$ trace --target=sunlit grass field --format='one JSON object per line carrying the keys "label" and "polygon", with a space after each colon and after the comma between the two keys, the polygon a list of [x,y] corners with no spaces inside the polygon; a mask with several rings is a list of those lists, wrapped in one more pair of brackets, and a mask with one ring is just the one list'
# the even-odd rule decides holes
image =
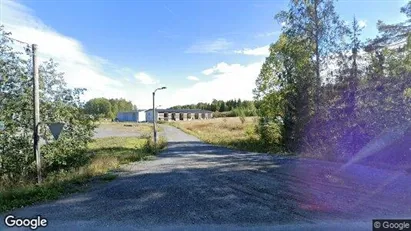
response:
{"label": "sunlit grass field", "polygon": [[246,117],[244,123],[243,123],[239,117],[227,117],[225,118],[217,118],[205,120],[179,121],[169,123],[172,125],[188,133],[197,137],[203,141],[212,144],[219,145],[236,149],[241,150],[257,152],[275,152],[276,150],[265,146],[262,144],[259,136],[256,132],[256,126],[258,122],[258,117]]}

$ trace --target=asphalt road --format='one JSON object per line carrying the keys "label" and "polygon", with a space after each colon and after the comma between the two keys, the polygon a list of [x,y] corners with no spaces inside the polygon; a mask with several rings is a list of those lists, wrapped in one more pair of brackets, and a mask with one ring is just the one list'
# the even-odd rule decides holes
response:
{"label": "asphalt road", "polygon": [[392,172],[370,168],[358,165],[351,165],[342,170],[340,164],[314,160],[289,158],[282,158],[277,156],[236,151],[203,143],[193,136],[188,135],[173,127],[163,126],[165,134],[169,142],[168,148],[161,154],[157,160],[132,164],[127,167],[130,172],[109,183],[82,194],[76,194],[60,200],[12,211],[11,214],[21,217],[32,217],[38,214],[48,219],[48,229],[53,230],[372,230],[372,218],[411,218],[411,175],[404,172]]}

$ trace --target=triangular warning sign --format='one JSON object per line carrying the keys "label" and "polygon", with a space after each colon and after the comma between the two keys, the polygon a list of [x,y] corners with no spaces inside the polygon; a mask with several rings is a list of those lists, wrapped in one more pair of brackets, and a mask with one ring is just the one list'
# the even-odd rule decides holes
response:
{"label": "triangular warning sign", "polygon": [[63,127],[64,127],[64,123],[49,123],[51,124],[47,124],[55,140],[57,140],[58,139]]}

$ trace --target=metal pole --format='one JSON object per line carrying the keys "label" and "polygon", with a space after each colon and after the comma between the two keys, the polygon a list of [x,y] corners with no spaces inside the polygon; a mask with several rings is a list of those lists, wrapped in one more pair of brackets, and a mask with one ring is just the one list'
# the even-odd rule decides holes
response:
{"label": "metal pole", "polygon": [[156,118],[155,103],[155,90],[153,93],[153,119],[154,139],[153,137],[154,141],[154,144],[156,147],[157,143],[157,138],[156,123]]}
{"label": "metal pole", "polygon": [[40,153],[39,134],[40,114],[39,103],[40,105],[39,98],[39,77],[38,73],[39,69],[38,70],[37,51],[37,46],[36,44],[32,44],[33,74],[33,93],[34,115],[34,128],[33,135],[34,143],[33,147],[35,156],[36,156],[37,176],[38,183],[42,183],[41,170],[41,157]]}

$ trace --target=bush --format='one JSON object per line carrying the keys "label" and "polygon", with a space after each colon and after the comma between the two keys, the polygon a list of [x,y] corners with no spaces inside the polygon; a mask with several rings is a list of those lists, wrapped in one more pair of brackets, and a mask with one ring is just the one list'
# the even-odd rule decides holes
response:
{"label": "bush", "polygon": [[148,135],[148,136],[143,137],[146,138],[146,141],[143,148],[143,152],[148,153],[154,155],[158,154],[166,145],[166,141],[165,138],[160,136],[157,141],[157,145],[154,144],[154,140],[152,135]]}
{"label": "bush", "polygon": [[256,133],[256,126],[252,125],[248,125],[245,129],[245,135],[248,137],[253,137]]}
{"label": "bush", "polygon": [[213,115],[214,118],[229,117],[236,117],[235,113],[232,111],[228,111],[224,112],[214,112]]}
{"label": "bush", "polygon": [[239,107],[234,109],[233,108],[232,112],[234,116],[239,117],[243,116],[246,117],[257,116],[257,112],[255,108],[245,108]]}
{"label": "bush", "polygon": [[239,118],[242,124],[244,124],[246,119],[244,118],[246,117],[245,113],[243,109],[237,109],[236,108],[235,113]]}
{"label": "bush", "polygon": [[[7,38],[10,34],[3,31],[0,26],[0,61],[1,65],[0,72],[2,76],[0,83],[0,121],[4,121],[6,129],[0,133],[0,187],[21,182],[34,182],[36,178],[35,158],[33,154],[32,145],[33,123],[32,90],[31,79],[30,61],[22,58],[27,57],[13,50],[11,41]],[[85,89],[71,89],[66,86],[63,74],[58,72],[57,65],[51,60],[40,64],[39,69],[40,105],[40,120],[45,123],[60,122],[66,123],[59,140],[55,141],[45,124],[40,124],[40,137],[47,141],[41,148],[43,175],[45,176],[53,172],[83,165],[88,161],[85,152],[87,144],[93,135],[94,125],[94,119],[84,114],[80,97]]]}
{"label": "bush", "polygon": [[272,120],[268,120],[264,118],[260,118],[259,124],[257,126],[257,132],[260,136],[260,138],[263,144],[269,146],[280,146],[283,144],[282,135],[282,126],[278,121]]}

